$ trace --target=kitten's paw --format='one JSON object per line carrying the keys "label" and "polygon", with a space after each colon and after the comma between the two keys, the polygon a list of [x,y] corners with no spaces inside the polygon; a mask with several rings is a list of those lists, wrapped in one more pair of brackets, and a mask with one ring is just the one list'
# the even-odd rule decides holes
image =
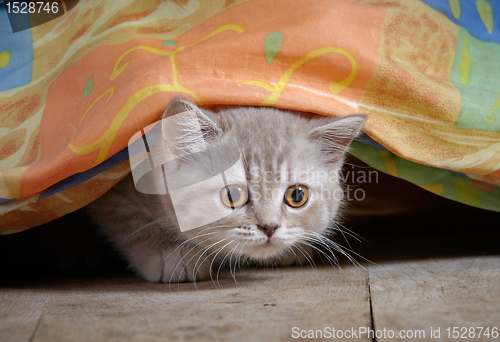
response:
{"label": "kitten's paw", "polygon": [[129,253],[129,258],[131,265],[138,275],[150,282],[178,283],[183,282],[189,282],[205,280],[210,277],[210,264],[211,260],[207,259],[203,255],[200,259],[198,255],[187,255],[182,253],[182,249],[172,249],[153,252],[149,251],[138,254],[136,252],[132,257]]}

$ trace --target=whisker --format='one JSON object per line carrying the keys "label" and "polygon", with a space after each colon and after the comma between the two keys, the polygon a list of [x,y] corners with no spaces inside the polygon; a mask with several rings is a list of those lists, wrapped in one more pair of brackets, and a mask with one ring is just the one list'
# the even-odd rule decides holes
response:
{"label": "whisker", "polygon": [[[196,266],[199,261],[203,255],[204,254],[208,251],[214,246],[224,241],[226,241],[226,239],[222,239],[214,243],[209,246],[204,248],[193,268],[193,281],[196,289],[198,289],[196,283],[195,272]],[[199,252],[198,252],[187,262],[185,267],[187,267],[187,266],[191,261]]]}
{"label": "whisker", "polygon": [[[185,258],[196,248],[200,246],[196,244],[196,245],[191,248],[178,262],[175,267],[172,271],[169,281],[169,287],[170,289],[170,284],[174,275],[176,270]],[[199,251],[185,263],[184,267],[180,270],[180,273],[182,273],[186,268],[189,263],[195,256],[206,248],[208,247],[204,247]],[[179,287],[180,281],[181,276],[179,275],[178,283],[178,287]],[[209,239],[216,238],[214,237],[213,237]],[[187,277],[187,273],[186,271],[186,275]]]}
{"label": "whisker", "polygon": [[227,254],[226,254],[220,264],[218,269],[216,278],[219,288],[221,288],[219,281],[219,273],[221,269],[222,265],[223,267],[224,262],[229,255],[234,252],[234,250],[238,247],[240,243],[239,243]]}
{"label": "whisker", "polygon": [[312,259],[307,252],[301,246],[297,245],[295,246],[298,250],[306,259],[310,264],[313,269],[316,269],[316,265]]}
{"label": "whisker", "polygon": [[304,244],[312,248],[323,255],[328,261],[332,267],[334,267],[336,266],[340,268],[340,264],[335,260],[334,260],[323,251],[312,244],[310,244],[306,242],[302,242],[302,244]]}
{"label": "whisker", "polygon": [[[359,267],[366,271],[366,269],[356,260],[352,257],[349,253],[355,254],[356,256],[361,258],[370,263],[374,264],[376,263],[374,263],[355,252],[351,249],[345,247],[319,234],[315,233],[313,236],[319,238],[330,246],[335,250],[347,257],[351,262],[354,266]],[[310,234],[312,233],[307,232]]]}

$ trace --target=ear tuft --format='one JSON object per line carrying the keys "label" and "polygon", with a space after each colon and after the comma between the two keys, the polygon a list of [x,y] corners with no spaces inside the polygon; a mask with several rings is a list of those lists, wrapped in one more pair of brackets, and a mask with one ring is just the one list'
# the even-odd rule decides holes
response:
{"label": "ear tuft", "polygon": [[179,113],[186,112],[186,111],[195,112],[199,110],[199,109],[196,105],[189,101],[183,98],[177,97],[175,97],[167,106],[162,116],[163,119]]}
{"label": "ear tuft", "polygon": [[360,133],[367,118],[367,116],[362,114],[356,114],[341,118],[333,118],[325,124],[314,128],[309,131],[309,137],[312,139],[317,140],[323,145],[323,149],[328,153],[345,154],[348,150],[350,144],[355,137]]}
{"label": "ear tuft", "polygon": [[[182,98],[176,97],[169,103],[167,107],[162,116],[162,119],[165,119],[177,114],[187,112],[196,114],[198,121],[199,126],[195,125],[192,127],[184,127],[188,131],[191,129],[200,128],[203,134],[203,139],[209,140],[223,133],[221,128],[212,120],[198,107],[194,104],[187,100]],[[184,121],[188,125],[190,121]]]}

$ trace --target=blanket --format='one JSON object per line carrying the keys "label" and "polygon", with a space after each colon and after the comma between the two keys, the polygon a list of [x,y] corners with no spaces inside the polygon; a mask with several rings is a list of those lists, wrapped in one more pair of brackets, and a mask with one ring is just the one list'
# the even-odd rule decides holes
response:
{"label": "blanket", "polygon": [[143,1],[81,0],[65,14],[30,29],[13,33],[9,23],[6,6],[0,3],[0,234],[15,233],[55,219],[83,207],[100,196],[130,172],[127,150],[129,138],[142,128],[158,120],[167,104],[175,96],[185,97],[200,106],[231,105],[269,106],[331,116],[342,116],[358,113],[370,114],[363,135],[352,144],[352,154],[379,170],[407,180],[438,195],[481,208],[500,211],[500,2],[489,0],[399,0],[207,0]]}

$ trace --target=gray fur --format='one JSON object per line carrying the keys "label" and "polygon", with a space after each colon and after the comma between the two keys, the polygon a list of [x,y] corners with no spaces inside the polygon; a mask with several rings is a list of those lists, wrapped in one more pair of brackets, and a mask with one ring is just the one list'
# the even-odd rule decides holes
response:
{"label": "gray fur", "polygon": [[[207,147],[223,144],[236,145],[243,157],[240,176],[247,181],[249,199],[247,203],[213,224],[181,233],[177,225],[173,208],[168,196],[141,194],[136,190],[131,175],[125,179],[92,204],[90,210],[103,232],[127,259],[134,270],[146,280],[156,282],[180,282],[201,280],[217,276],[221,264],[232,266],[246,262],[290,264],[307,262],[310,257],[312,243],[322,244],[329,249],[340,249],[326,237],[335,228],[342,202],[338,194],[342,192],[338,176],[349,144],[362,128],[366,116],[356,115],[341,119],[327,118],[309,119],[301,114],[263,107],[231,107],[214,112],[200,109],[185,100],[176,99],[166,108],[165,117],[187,110],[196,112],[202,123],[202,129]],[[308,187],[310,200],[302,207],[292,208],[284,203],[283,197],[287,187],[296,184],[303,184]],[[212,189],[207,189],[207,194],[185,194],[194,200],[206,201],[206,212],[192,213],[185,207],[184,215],[209,215],[214,206],[220,205],[219,193]],[[258,227],[278,227],[270,238]],[[327,259],[335,261],[331,254]]]}

